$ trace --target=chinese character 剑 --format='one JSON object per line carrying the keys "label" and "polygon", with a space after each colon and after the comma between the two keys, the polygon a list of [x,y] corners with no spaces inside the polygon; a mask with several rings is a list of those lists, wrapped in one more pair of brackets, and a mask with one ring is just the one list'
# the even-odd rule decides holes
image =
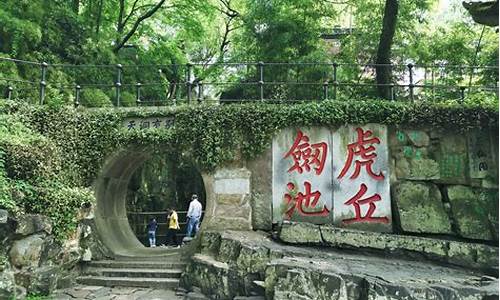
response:
{"label": "chinese character \u5251", "polygon": [[289,151],[285,154],[284,158],[290,157],[291,155],[294,161],[294,165],[288,169],[289,173],[296,170],[297,172],[301,174],[305,171],[309,172],[311,169],[311,165],[315,165],[314,169],[317,175],[321,174],[324,167],[327,154],[327,144],[324,142],[316,143],[311,145],[309,142],[309,137],[301,132],[303,131],[298,130],[297,136],[292,146]]}

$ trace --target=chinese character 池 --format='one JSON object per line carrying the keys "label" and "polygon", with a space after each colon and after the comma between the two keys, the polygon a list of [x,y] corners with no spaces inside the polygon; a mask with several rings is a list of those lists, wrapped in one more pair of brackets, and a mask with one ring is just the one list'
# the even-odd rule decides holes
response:
{"label": "chinese character \u6c60", "polygon": [[319,201],[321,195],[320,191],[311,192],[311,182],[304,182],[305,189],[305,193],[297,192],[295,184],[291,183],[287,183],[287,192],[284,196],[285,203],[287,207],[285,214],[290,220],[295,210],[299,214],[303,216],[319,216],[321,217],[328,216],[330,211],[324,204],[322,208],[318,209],[316,207]]}
{"label": "chinese character \u6c60", "polygon": [[354,143],[348,144],[348,156],[344,166],[340,173],[338,177],[339,179],[344,177],[352,164],[353,160],[355,156],[361,158],[355,160],[355,169],[353,173],[349,178],[354,179],[360,175],[361,167],[365,167],[367,174],[376,180],[384,180],[384,176],[381,171],[377,174],[374,173],[372,166],[377,155],[375,152],[375,148],[372,144],[380,144],[380,140],[376,137],[368,138],[372,135],[372,131],[368,130],[364,132],[362,128],[356,128],[357,134],[357,139]]}
{"label": "chinese character \u6c60", "polygon": [[[381,197],[379,194],[375,194],[369,197],[362,198],[366,192],[368,188],[365,184],[361,184],[359,191],[350,199],[343,204],[350,205],[354,206],[355,214],[355,218],[345,219],[342,221],[344,224],[348,224],[360,222],[385,223],[384,224],[390,223],[388,217],[374,217],[372,216],[376,209],[376,204],[373,202],[381,201]],[[361,205],[365,205],[365,204],[369,205],[368,210],[364,216],[361,215]]]}
{"label": "chinese character \u6c60", "polygon": [[294,165],[288,169],[288,173],[296,171],[301,175],[304,171],[308,172],[311,170],[311,166],[313,164],[316,175],[320,175],[324,168],[325,163],[327,154],[327,144],[323,142],[312,144],[309,143],[309,137],[300,130],[298,130],[297,135],[293,144],[289,151],[284,155],[284,158],[291,156],[294,162]]}

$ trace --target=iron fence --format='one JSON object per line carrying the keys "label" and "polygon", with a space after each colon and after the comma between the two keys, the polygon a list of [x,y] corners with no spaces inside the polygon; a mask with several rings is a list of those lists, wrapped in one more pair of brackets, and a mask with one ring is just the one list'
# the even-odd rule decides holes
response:
{"label": "iron fence", "polygon": [[[111,101],[110,106],[133,106],[175,105],[181,103],[217,102],[222,103],[257,101],[277,102],[281,103],[316,100],[354,98],[355,96],[376,97],[378,89],[383,88],[387,89],[392,100],[403,100],[416,101],[450,99],[463,99],[469,95],[480,93],[492,93],[498,95],[498,66],[472,66],[443,64],[415,65],[411,63],[390,65],[318,62],[289,63],[285,62],[241,62],[146,65],[99,64],[88,65],[52,64],[44,62],[34,62],[8,58],[0,58],[0,87],[6,99],[37,99],[38,104],[45,104],[48,98],[58,98],[71,99],[75,106],[97,106],[88,102],[99,90],[99,95]],[[390,84],[376,84],[376,70],[381,68],[390,69],[393,78]]]}

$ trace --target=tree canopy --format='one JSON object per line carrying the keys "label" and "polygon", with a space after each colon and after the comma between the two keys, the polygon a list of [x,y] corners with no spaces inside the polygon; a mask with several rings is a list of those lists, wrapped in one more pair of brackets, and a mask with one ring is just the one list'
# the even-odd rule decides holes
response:
{"label": "tree canopy", "polygon": [[[82,91],[82,101],[89,106],[112,105],[115,94],[112,86],[116,80],[116,71],[112,65],[119,63],[123,65],[123,82],[130,84],[141,82],[166,83],[143,88],[142,93],[145,99],[168,101],[179,97],[188,92],[182,85],[188,71],[184,64],[190,62],[196,65],[190,78],[193,82],[210,81],[228,82],[233,84],[207,87],[204,92],[215,98],[256,98],[257,88],[246,88],[241,83],[258,80],[258,67],[222,67],[215,64],[222,62],[301,62],[361,64],[388,63],[405,65],[409,63],[424,65],[487,65],[498,66],[498,35],[493,28],[474,23],[464,8],[457,3],[448,9],[455,18],[440,18],[439,0],[390,0],[386,1],[372,0],[296,0],[81,0],[65,1],[57,0],[5,0],[0,3],[0,56],[53,64],[48,73],[47,100],[53,103],[72,103],[75,84],[90,85]],[[40,72],[38,65],[0,61],[0,88],[3,92],[7,86],[13,86],[19,98],[36,99]],[[323,66],[288,68],[269,66],[263,71],[264,78],[274,77],[274,81],[320,82],[331,80],[331,66]],[[265,97],[270,99],[284,97],[317,98],[321,91],[296,86],[266,86]],[[374,71],[369,67],[340,67],[337,76],[346,82],[375,83]],[[436,67],[432,76],[459,85],[470,85],[466,70],[449,70],[451,75],[445,79],[438,76],[440,69]],[[489,70],[474,76],[474,83],[498,81],[498,72]],[[134,87],[123,86],[121,105],[135,105]],[[392,73],[384,75],[384,82],[405,80],[404,70],[393,69]],[[376,93],[376,89],[353,89],[346,86],[344,93],[371,96]],[[322,34],[333,32],[338,27],[350,32],[331,40],[321,38]],[[383,31],[384,23],[391,26],[390,43]],[[430,80],[430,70],[424,68],[421,83]],[[73,67],[69,65],[94,65],[94,67]],[[20,80],[32,82],[31,89]],[[91,85],[103,83],[112,84],[105,87]]]}

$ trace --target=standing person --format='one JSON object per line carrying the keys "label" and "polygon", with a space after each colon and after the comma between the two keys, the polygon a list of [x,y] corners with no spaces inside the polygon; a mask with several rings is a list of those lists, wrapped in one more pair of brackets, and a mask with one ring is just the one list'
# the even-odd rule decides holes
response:
{"label": "standing person", "polygon": [[186,236],[188,237],[192,237],[192,233],[194,230],[194,234],[195,236],[199,228],[199,222],[201,217],[202,211],[202,206],[200,202],[198,201],[198,197],[196,194],[192,194],[191,200],[187,214],[188,221],[187,228]]}
{"label": "standing person", "polygon": [[169,220],[168,225],[169,223],[167,234],[167,240],[166,242],[168,246],[170,244],[176,247],[180,247],[180,246],[177,239],[177,234],[180,228],[179,225],[177,212],[172,208],[169,208],[168,213],[167,219]]}
{"label": "standing person", "polygon": [[150,247],[156,247],[156,235],[157,223],[155,218],[151,218],[150,221],[147,226],[148,236]]}

